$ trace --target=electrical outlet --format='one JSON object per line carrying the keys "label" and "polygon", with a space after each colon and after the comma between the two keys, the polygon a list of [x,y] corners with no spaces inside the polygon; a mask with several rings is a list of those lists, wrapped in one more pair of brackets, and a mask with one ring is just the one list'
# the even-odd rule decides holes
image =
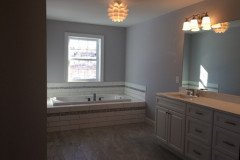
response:
{"label": "electrical outlet", "polygon": [[176,83],[179,84],[179,76],[176,76]]}

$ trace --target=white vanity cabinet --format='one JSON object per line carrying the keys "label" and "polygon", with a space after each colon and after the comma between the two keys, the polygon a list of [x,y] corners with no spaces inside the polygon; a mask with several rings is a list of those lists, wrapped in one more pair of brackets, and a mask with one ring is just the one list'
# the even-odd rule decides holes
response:
{"label": "white vanity cabinet", "polygon": [[221,110],[221,108],[217,109],[213,107],[204,105],[208,103],[201,104],[188,101],[171,98],[165,96],[157,95],[156,98],[156,115],[155,132],[158,139],[172,149],[179,152],[181,157],[187,160],[240,160],[240,115],[238,114],[226,112]]}
{"label": "white vanity cabinet", "polygon": [[157,97],[156,116],[156,124],[155,131],[158,138],[164,143],[168,145],[168,146],[181,153],[184,153],[184,149],[185,131],[185,112],[186,104],[182,102],[176,101],[161,97]]}

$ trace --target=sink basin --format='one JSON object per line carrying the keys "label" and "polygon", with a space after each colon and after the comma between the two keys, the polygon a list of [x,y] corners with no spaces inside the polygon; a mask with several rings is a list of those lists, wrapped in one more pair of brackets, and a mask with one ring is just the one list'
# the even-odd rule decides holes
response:
{"label": "sink basin", "polygon": [[198,98],[197,96],[193,96],[182,93],[173,93],[175,94],[172,93],[167,95],[169,95],[169,96],[177,98],[188,99],[190,100]]}
{"label": "sink basin", "polygon": [[184,94],[180,94],[180,97],[183,98],[199,98],[197,96],[193,96]]}

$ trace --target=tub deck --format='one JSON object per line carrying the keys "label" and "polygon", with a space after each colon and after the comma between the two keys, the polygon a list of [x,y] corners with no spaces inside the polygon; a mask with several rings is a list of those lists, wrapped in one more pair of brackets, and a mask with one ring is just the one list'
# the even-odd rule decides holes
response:
{"label": "tub deck", "polygon": [[72,105],[54,106],[49,105],[47,109],[47,131],[49,132],[69,130],[84,128],[88,128],[95,127],[115,125],[122,124],[132,123],[145,122],[145,112],[146,110],[145,101],[133,100],[132,101],[118,102],[98,103],[94,103],[82,104]]}

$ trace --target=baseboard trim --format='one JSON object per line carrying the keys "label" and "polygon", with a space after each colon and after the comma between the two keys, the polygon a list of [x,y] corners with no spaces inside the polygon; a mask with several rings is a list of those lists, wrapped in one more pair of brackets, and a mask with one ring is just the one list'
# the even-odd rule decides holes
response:
{"label": "baseboard trim", "polygon": [[151,126],[154,127],[155,127],[155,121],[149,118],[145,117],[145,123],[146,123]]}

